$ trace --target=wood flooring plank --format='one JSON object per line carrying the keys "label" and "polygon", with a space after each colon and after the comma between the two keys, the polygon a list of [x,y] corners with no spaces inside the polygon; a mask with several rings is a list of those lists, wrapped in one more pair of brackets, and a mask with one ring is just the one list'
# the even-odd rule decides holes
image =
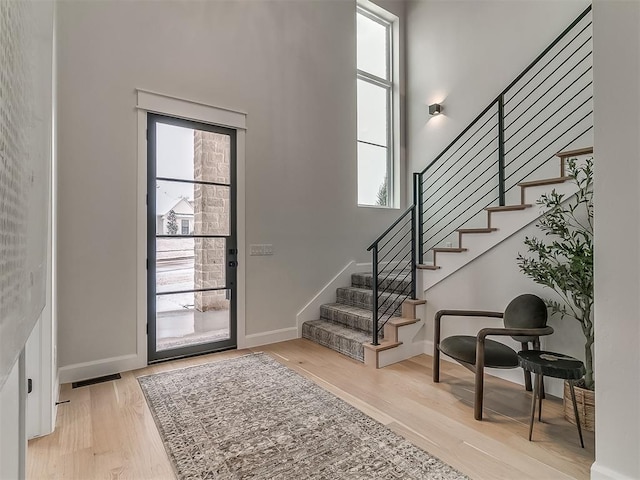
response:
{"label": "wood flooring plank", "polygon": [[564,420],[561,401],[550,397],[543,403],[543,423],[535,423],[533,442],[528,441],[528,423],[531,394],[521,387],[493,377],[488,377],[485,388],[485,420],[478,422],[473,419],[473,375],[465,369],[449,362],[442,362],[441,382],[435,385],[431,379],[431,357],[423,355],[377,370],[304,339],[300,339],[251,349],[235,350],[157,364],[136,371],[123,373],[120,380],[75,389],[62,385],[61,400],[72,400],[59,406],[56,431],[51,435],[30,441],[28,453],[28,479],[174,479],[174,473],[136,377],[235,357],[254,352],[265,352],[281,363],[303,375],[440,459],[474,479],[587,479],[595,451],[593,434],[585,432],[585,450],[579,447],[575,427]]}

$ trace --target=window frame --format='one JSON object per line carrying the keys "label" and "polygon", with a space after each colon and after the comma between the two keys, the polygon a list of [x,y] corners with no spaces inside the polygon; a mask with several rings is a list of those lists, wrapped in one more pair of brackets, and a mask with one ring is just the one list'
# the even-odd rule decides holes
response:
{"label": "window frame", "polygon": [[360,80],[375,86],[385,88],[387,100],[386,111],[387,133],[387,146],[361,140],[357,137],[358,121],[356,125],[356,146],[361,143],[386,149],[386,171],[387,205],[369,204],[363,204],[357,201],[358,207],[387,208],[398,208],[396,204],[399,196],[395,190],[399,159],[396,154],[396,145],[399,129],[396,120],[395,109],[396,111],[397,81],[395,71],[394,55],[396,50],[394,30],[397,26],[395,21],[388,19],[359,2],[356,7],[356,51],[357,49],[357,15],[359,14],[385,27],[386,33],[386,79],[359,69],[356,61],[356,83]]}

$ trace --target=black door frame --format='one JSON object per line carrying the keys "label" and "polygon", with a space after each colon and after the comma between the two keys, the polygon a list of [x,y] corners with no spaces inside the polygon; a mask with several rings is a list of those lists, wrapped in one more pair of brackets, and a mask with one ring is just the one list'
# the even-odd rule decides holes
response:
{"label": "black door frame", "polygon": [[[237,187],[237,130],[230,128],[154,113],[147,113],[147,346],[147,359],[149,364],[178,358],[237,348],[237,215],[236,191]],[[226,340],[198,344],[160,351],[156,351],[156,237],[156,180],[156,123],[165,124],[227,135],[230,137],[230,185],[222,185],[230,188],[230,236],[202,235],[172,235],[171,238],[226,238],[225,259],[226,284],[224,288],[202,289],[197,291],[230,290],[230,338]],[[162,178],[171,181],[219,185],[215,183]]]}

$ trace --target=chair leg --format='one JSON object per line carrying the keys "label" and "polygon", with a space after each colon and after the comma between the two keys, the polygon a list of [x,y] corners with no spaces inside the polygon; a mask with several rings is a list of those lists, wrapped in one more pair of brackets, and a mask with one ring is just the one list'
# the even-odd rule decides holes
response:
{"label": "chair leg", "polygon": [[572,397],[573,406],[575,418],[578,430],[581,447],[584,448],[583,438],[582,436],[581,425],[575,395],[574,384],[572,380],[568,380]]}
{"label": "chair leg", "polygon": [[[532,391],[532,386],[531,373],[528,371],[523,369],[525,386],[526,391]],[[523,351],[527,351],[529,350],[529,346],[527,342],[521,342],[521,346]]]}
{"label": "chair leg", "polygon": [[532,437],[533,425],[535,416],[536,398],[539,394],[539,380],[540,374],[536,374],[535,377],[534,387],[532,395],[532,402],[530,419],[529,434],[529,441],[532,441]]}
{"label": "chair leg", "polygon": [[544,388],[543,375],[541,374],[537,374],[536,377],[538,394],[538,418],[540,422],[542,421],[541,417],[542,407],[542,403],[544,392]]}
{"label": "chair leg", "polygon": [[440,333],[440,324],[441,316],[440,312],[437,312],[434,321],[434,339],[432,367],[432,378],[434,383],[438,383],[439,381],[440,353],[439,349]]}
{"label": "chair leg", "polygon": [[484,369],[484,365],[476,365],[475,378],[475,389],[474,412],[474,418],[477,420],[482,420],[483,410],[483,391]]}
{"label": "chair leg", "polygon": [[[533,350],[541,350],[541,346],[539,337],[537,337],[532,343]],[[544,384],[542,381],[540,393],[541,399],[546,399]]]}
{"label": "chair leg", "polygon": [[531,373],[525,370],[524,372],[524,376],[525,386],[526,391],[532,391],[532,384]]}

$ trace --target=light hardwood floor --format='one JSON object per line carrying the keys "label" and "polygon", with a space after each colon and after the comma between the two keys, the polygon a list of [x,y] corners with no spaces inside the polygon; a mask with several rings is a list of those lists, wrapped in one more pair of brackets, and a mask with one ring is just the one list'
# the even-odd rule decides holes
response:
{"label": "light hardwood floor", "polygon": [[56,432],[29,442],[27,479],[173,479],[174,475],[153,420],[136,380],[137,376],[263,351],[371,416],[417,445],[474,479],[589,479],[589,468],[594,459],[594,435],[586,432],[584,450],[579,447],[576,428],[563,419],[561,401],[551,397],[543,402],[543,422],[534,424],[534,442],[527,441],[531,396],[523,388],[490,376],[485,388],[485,420],[479,423],[473,419],[473,375],[465,369],[449,362],[442,362],[440,385],[431,382],[431,356],[421,355],[377,371],[305,339],[300,339],[247,350],[230,351],[160,364],[124,374],[121,380],[74,389],[68,384],[62,386],[60,400],[71,400],[59,406]]}

